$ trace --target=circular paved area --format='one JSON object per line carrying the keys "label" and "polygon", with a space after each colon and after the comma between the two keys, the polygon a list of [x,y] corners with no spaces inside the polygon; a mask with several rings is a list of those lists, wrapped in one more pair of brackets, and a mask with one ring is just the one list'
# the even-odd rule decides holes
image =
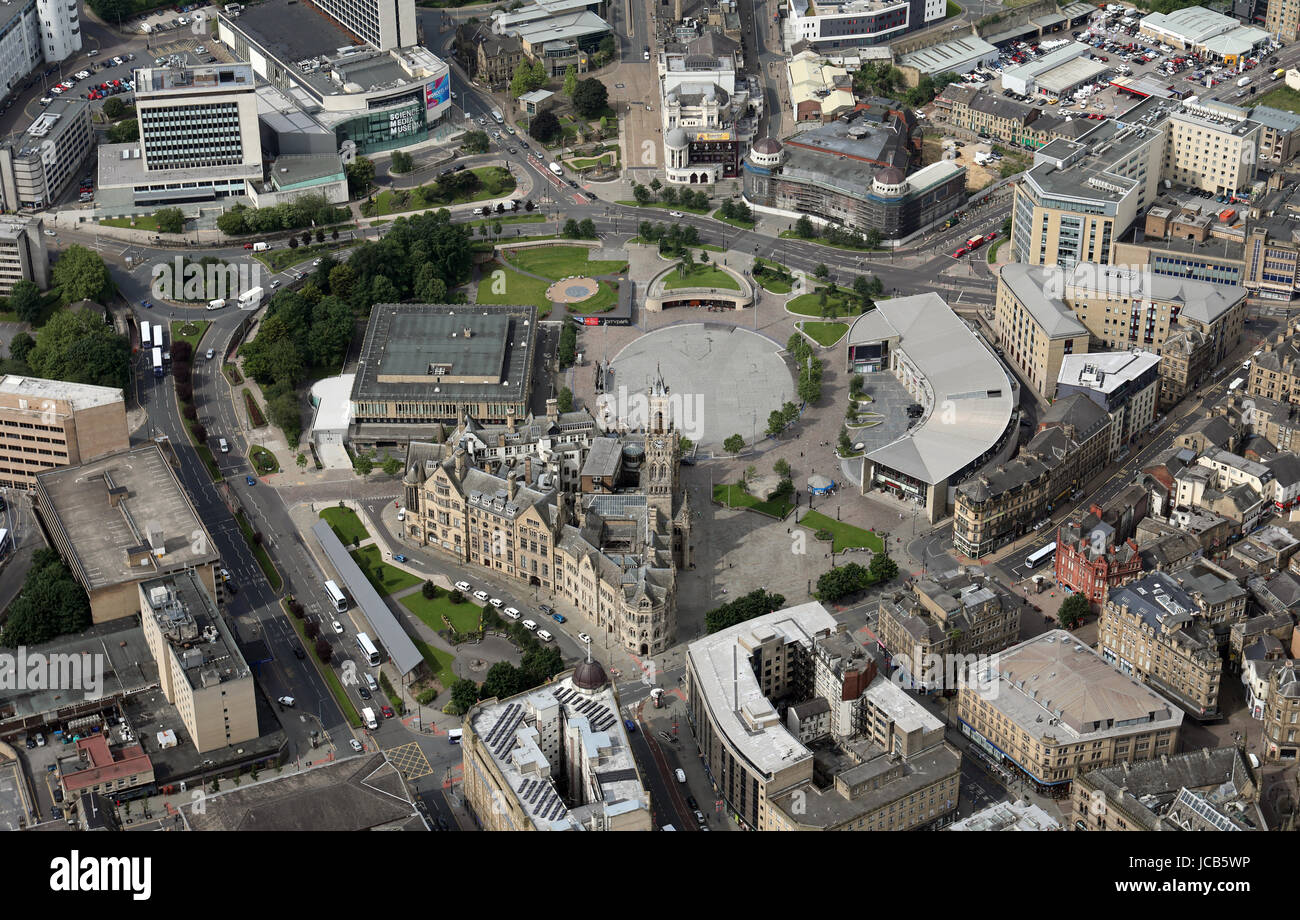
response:
{"label": "circular paved area", "polygon": [[553,303],[580,303],[595,295],[599,289],[598,282],[594,279],[583,277],[564,279],[554,283],[547,290],[547,298]]}
{"label": "circular paved area", "polygon": [[788,401],[796,401],[793,376],[781,356],[781,347],[762,335],[734,326],[690,324],[664,328],[643,336],[622,350],[612,361],[613,379],[606,392],[611,410],[618,406],[634,428],[644,426],[643,395],[660,370],[673,398],[672,406],[680,432],[704,448],[720,451],[723,440],[738,432],[748,442],[764,434],[770,412]]}

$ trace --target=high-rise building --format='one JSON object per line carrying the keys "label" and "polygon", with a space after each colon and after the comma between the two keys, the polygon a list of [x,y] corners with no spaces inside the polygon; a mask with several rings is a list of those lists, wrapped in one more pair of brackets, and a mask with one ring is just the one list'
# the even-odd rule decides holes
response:
{"label": "high-rise building", "polygon": [[0,379],[0,488],[28,489],[34,487],[36,474],[46,469],[88,462],[128,448],[129,438],[123,393],[120,389],[13,375],[6,375]]}
{"label": "high-rise building", "polygon": [[43,289],[49,287],[49,264],[48,253],[43,233],[43,222],[39,219],[15,216],[0,217],[0,295],[7,295],[11,293],[15,284],[24,280],[33,282]]}
{"label": "high-rise building", "polygon": [[50,63],[61,61],[82,48],[82,38],[79,21],[78,0],[37,0],[37,10],[41,28],[42,49],[45,60]]}
{"label": "high-rise building", "polygon": [[316,8],[357,37],[382,51],[416,45],[418,41],[414,0],[308,0],[308,4]]}
{"label": "high-rise building", "polygon": [[89,102],[66,95],[56,100],[44,110],[20,136],[0,143],[0,206],[9,211],[46,208],[59,197],[74,179],[83,162],[94,148]]}
{"label": "high-rise building", "polygon": [[261,166],[261,147],[257,113],[256,88],[251,65],[235,64],[185,68],[143,68],[136,71],[136,105],[140,123],[140,143],[146,172],[239,166]]}

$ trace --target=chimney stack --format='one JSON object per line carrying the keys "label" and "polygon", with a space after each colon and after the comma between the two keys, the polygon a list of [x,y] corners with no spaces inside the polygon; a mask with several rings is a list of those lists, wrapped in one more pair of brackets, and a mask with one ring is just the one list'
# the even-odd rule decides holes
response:
{"label": "chimney stack", "polygon": [[559,412],[558,403],[558,399],[554,398],[548,398],[546,402],[546,413],[548,420],[553,422],[557,420]]}
{"label": "chimney stack", "polygon": [[454,465],[455,473],[457,480],[463,480],[467,472],[468,465],[467,460],[467,454],[463,448],[456,451]]}
{"label": "chimney stack", "polygon": [[506,423],[508,432],[514,433],[516,429],[516,420],[514,407],[507,407],[506,414]]}
{"label": "chimney stack", "polygon": [[507,476],[507,492],[508,500],[513,501],[518,493],[517,473],[512,469]]}
{"label": "chimney stack", "polygon": [[525,458],[525,479],[527,484],[531,486],[533,484],[532,463],[533,463],[531,455],[530,455]]}

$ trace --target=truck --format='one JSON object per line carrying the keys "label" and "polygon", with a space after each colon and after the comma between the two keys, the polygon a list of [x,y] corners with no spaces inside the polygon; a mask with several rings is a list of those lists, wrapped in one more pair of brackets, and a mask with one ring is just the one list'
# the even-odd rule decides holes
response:
{"label": "truck", "polygon": [[1252,78],[1243,76],[1237,80],[1237,87],[1244,87],[1250,84]]}
{"label": "truck", "polygon": [[373,708],[366,707],[362,709],[362,716],[365,726],[371,730],[376,730],[378,725]]}
{"label": "truck", "polygon": [[971,237],[967,240],[965,245],[972,251],[980,247],[984,241],[984,237],[981,235]]}
{"label": "truck", "polygon": [[551,172],[558,177],[563,177],[563,171],[560,165],[556,162],[551,162],[548,167]]}
{"label": "truck", "polygon": [[259,241],[254,243],[252,248],[254,252],[260,252],[267,251],[269,247],[267,243],[263,241]]}
{"label": "truck", "polygon": [[258,286],[247,291],[240,295],[239,300],[239,305],[240,309],[249,310],[254,309],[260,305],[264,292],[262,287]]}
{"label": "truck", "polygon": [[1274,70],[1272,75],[1274,79],[1279,79],[1283,77],[1286,72],[1284,68],[1279,68]]}

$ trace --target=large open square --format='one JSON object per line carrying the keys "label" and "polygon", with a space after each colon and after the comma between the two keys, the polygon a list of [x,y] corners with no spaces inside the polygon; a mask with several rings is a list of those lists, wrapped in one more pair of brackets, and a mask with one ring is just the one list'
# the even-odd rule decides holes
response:
{"label": "large open square", "polygon": [[788,401],[796,401],[793,377],[779,345],[762,335],[738,327],[700,323],[672,326],[645,335],[623,349],[612,361],[612,378],[605,391],[615,397],[625,387],[628,400],[644,392],[660,372],[671,393],[680,396],[684,419],[677,422],[683,433],[705,450],[720,452],[723,440],[738,433],[748,442],[763,436],[770,412]]}

